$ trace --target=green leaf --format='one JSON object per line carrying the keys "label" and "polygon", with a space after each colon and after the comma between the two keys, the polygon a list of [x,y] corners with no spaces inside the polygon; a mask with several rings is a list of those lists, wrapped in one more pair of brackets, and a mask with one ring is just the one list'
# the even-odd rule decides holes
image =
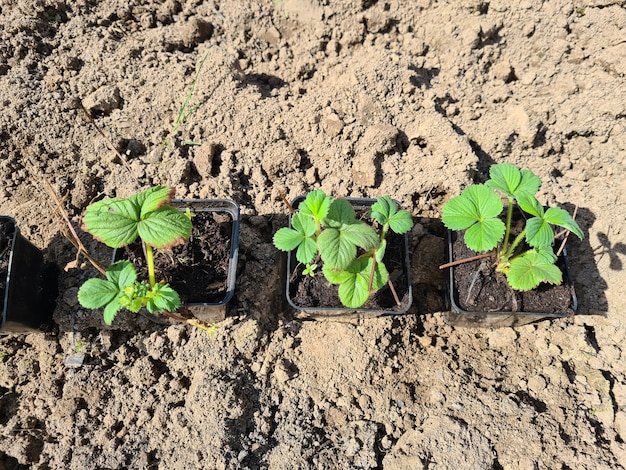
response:
{"label": "green leaf", "polygon": [[542,183],[541,179],[537,176],[531,171],[526,169],[521,169],[521,181],[516,189],[515,194],[516,199],[519,192],[523,192],[531,194],[535,194],[540,188]]}
{"label": "green leaf", "polygon": [[112,264],[107,268],[106,273],[107,280],[104,280],[95,278],[87,280],[80,288],[78,294],[78,298],[81,305],[86,308],[95,309],[105,306],[103,314],[105,323],[110,325],[118,311],[123,307],[120,300],[124,295],[125,289],[133,285],[137,278],[136,270],[133,264],[128,261],[124,260]]}
{"label": "green leaf", "polygon": [[317,251],[317,246],[313,236],[316,230],[316,226],[311,216],[299,212],[294,214],[291,221],[294,228],[281,228],[275,234],[273,240],[276,247],[281,250],[286,251],[290,251],[297,248],[296,259],[303,263],[309,263],[313,258]]}
{"label": "green leaf", "polygon": [[393,200],[388,196],[377,197],[377,202],[372,205],[370,212],[370,216],[380,224],[383,225],[387,224],[392,216],[397,212],[397,206]]}
{"label": "green leaf", "polygon": [[310,216],[305,214],[300,211],[292,216],[291,222],[294,229],[301,233],[306,237],[310,237],[314,235],[316,231],[316,225],[314,220]]}
{"label": "green leaf", "polygon": [[161,186],[156,186],[132,196],[129,199],[133,204],[140,208],[140,218],[144,218],[148,213],[156,210],[165,205],[170,203],[175,193],[175,189]]}
{"label": "green leaf", "polygon": [[178,309],[181,303],[178,293],[167,284],[156,284],[148,295],[148,300],[146,304],[146,307],[150,313],[161,312],[165,311],[172,312]]}
{"label": "green leaf", "polygon": [[542,258],[547,262],[553,264],[557,261],[557,257],[552,247],[548,247],[542,247],[536,248],[533,250],[537,255],[538,256]]}
{"label": "green leaf", "polygon": [[510,263],[510,268],[507,275],[508,283],[515,289],[522,291],[527,291],[535,288],[542,282],[548,282],[554,284],[559,284],[562,279],[562,274],[560,270],[554,263],[549,261],[543,253],[531,250],[523,254],[512,259]]}
{"label": "green leaf", "polygon": [[501,200],[492,190],[484,185],[479,185],[468,186],[460,195],[452,198],[443,206],[443,221],[446,226],[452,230],[463,230],[484,219],[498,216],[502,212],[503,206]]}
{"label": "green leaf", "polygon": [[122,203],[118,200],[109,200],[99,202],[91,205],[87,208],[83,218],[83,228],[90,233],[98,240],[113,248],[118,248],[129,244],[135,241],[138,235],[138,230],[137,223],[139,214],[133,213],[132,207]]}
{"label": "green leaf", "polygon": [[349,242],[366,250],[368,250],[378,246],[379,242],[379,237],[375,230],[370,226],[362,222],[357,222],[341,227],[339,231],[342,238]]}
{"label": "green leaf", "polygon": [[484,185],[472,185],[467,188],[459,195],[449,200],[443,208],[442,215],[443,222],[450,230],[462,230],[467,229],[464,239],[467,246],[474,251],[487,251],[493,249],[502,238],[505,230],[505,225],[497,216],[501,213],[503,206],[499,197],[489,188]]}
{"label": "green leaf", "polygon": [[397,204],[388,196],[378,197],[376,203],[372,205],[370,216],[381,225],[388,224],[395,233],[402,234],[410,230],[413,225],[412,216],[408,211],[402,210],[398,210]]}
{"label": "green leaf", "polygon": [[534,217],[526,221],[526,240],[529,245],[536,248],[553,246],[552,245],[554,238],[554,231],[548,222],[544,218]]}
{"label": "green leaf", "polygon": [[526,239],[529,245],[533,247],[544,247],[552,245],[554,238],[554,231],[551,224],[563,227],[571,231],[582,239],[584,236],[581,229],[567,211],[559,208],[549,208],[542,215],[542,217],[534,217],[528,220],[526,224],[526,231],[527,229]]}
{"label": "green leaf", "polygon": [[[369,289],[370,279],[372,272],[372,257],[361,257],[356,259],[344,270],[333,270],[325,265],[322,269],[325,277],[331,284],[339,284],[339,296],[343,305],[349,308],[357,308],[361,306],[366,302],[370,295]],[[387,269],[383,263],[377,263],[374,272],[374,276],[372,280],[372,290],[375,291],[379,289],[387,283],[389,277]]]}
{"label": "green leaf", "polygon": [[490,179],[485,183],[487,186],[501,191],[510,198],[517,199],[520,193],[527,193],[533,195],[536,193],[541,185],[541,179],[529,170],[524,169],[520,171],[517,167],[507,163],[492,165],[490,168]]}
{"label": "green leaf", "polygon": [[[374,272],[374,276],[372,280],[372,290],[376,291],[383,287],[383,286],[387,284],[389,277],[389,275],[385,265],[381,262],[377,262],[375,268]],[[366,266],[359,274],[360,275],[366,278],[369,285],[369,279],[371,275],[373,259],[370,257]]]}
{"label": "green leaf", "polygon": [[328,213],[323,221],[326,226],[337,228],[347,225],[352,224],[356,221],[356,215],[354,209],[348,201],[344,199],[335,199],[330,205]]}
{"label": "green leaf", "polygon": [[349,308],[357,308],[362,306],[366,302],[369,297],[368,282],[364,277],[355,274],[340,285],[338,291],[340,299],[343,305]]}
{"label": "green leaf", "polygon": [[462,193],[461,195],[451,198],[444,206],[442,210],[442,220],[445,226],[451,230],[464,230],[470,227],[478,221],[480,217],[475,204],[466,193]]}
{"label": "green leaf", "polygon": [[315,271],[317,268],[317,264],[312,264],[307,263],[302,273],[303,276],[308,276],[306,275],[313,277],[315,276]]}
{"label": "green leaf", "polygon": [[477,252],[484,251],[488,251],[494,248],[502,238],[505,230],[505,225],[501,220],[494,218],[489,218],[473,225],[465,232],[464,239],[467,247]]}
{"label": "green leaf", "polygon": [[191,220],[182,212],[170,206],[164,206],[146,214],[144,218],[138,223],[138,231],[139,235],[144,242],[156,248],[163,248],[170,247],[182,244],[190,237],[192,228]]}
{"label": "green leaf", "polygon": [[290,251],[297,248],[303,241],[305,237],[302,233],[296,230],[287,227],[283,227],[277,231],[274,235],[273,240],[274,245],[279,249],[283,251]]}
{"label": "green leaf", "polygon": [[139,236],[149,245],[159,248],[173,246],[184,242],[191,235],[191,221],[184,214],[170,206],[164,205],[172,198],[173,190],[161,186],[157,186],[124,199],[114,198],[97,202],[88,207],[83,218],[83,227],[99,240],[111,247],[117,248],[130,244]]}
{"label": "green leaf", "polygon": [[356,256],[356,244],[345,238],[338,229],[328,227],[319,236],[317,241],[318,247],[322,260],[331,268],[340,270],[346,268]]}
{"label": "green leaf", "polygon": [[308,193],[305,199],[301,204],[299,208],[300,213],[311,216],[318,222],[322,220],[327,216],[332,200],[332,199],[321,190],[316,190]]}
{"label": "green leaf", "polygon": [[513,198],[516,191],[522,180],[522,176],[520,170],[516,167],[507,163],[500,164],[491,165],[489,172],[491,179],[484,183],[489,187],[498,189],[510,197]]}
{"label": "green leaf", "polygon": [[521,209],[527,213],[540,218],[544,216],[544,211],[543,207],[539,202],[534,195],[529,193],[523,192],[519,192],[516,199]]}
{"label": "green leaf", "polygon": [[327,265],[322,266],[322,271],[325,277],[328,282],[335,285],[340,284],[344,282],[356,274],[346,270],[336,270],[331,268]]}
{"label": "green leaf", "polygon": [[121,291],[135,282],[137,278],[137,274],[134,266],[130,261],[122,260],[109,265],[106,270],[106,276],[108,280],[115,284],[119,291]]}
{"label": "green leaf", "polygon": [[306,237],[299,246],[296,253],[296,259],[300,262],[306,264],[311,262],[315,256],[318,250],[317,245],[314,239]]}
{"label": "green leaf", "polygon": [[395,233],[399,234],[403,234],[409,231],[413,226],[413,220],[411,215],[408,211],[404,210],[400,210],[391,217],[389,223],[390,223],[390,227]]}
{"label": "green leaf", "polygon": [[387,241],[386,240],[382,240],[377,249],[375,254],[377,262],[381,263],[383,261],[386,250],[387,245]]}
{"label": "green leaf", "polygon": [[78,299],[80,304],[84,307],[90,309],[98,309],[112,302],[118,295],[120,291],[116,283],[106,280],[95,278],[86,280],[78,291]]}
{"label": "green leaf", "polygon": [[111,325],[116,315],[119,311],[121,309],[121,305],[117,301],[113,301],[108,303],[103,312],[103,318],[106,325]]}
{"label": "green leaf", "polygon": [[550,223],[564,228],[570,231],[576,235],[581,239],[583,239],[584,235],[580,227],[567,211],[559,208],[549,208],[545,214],[544,219]]}

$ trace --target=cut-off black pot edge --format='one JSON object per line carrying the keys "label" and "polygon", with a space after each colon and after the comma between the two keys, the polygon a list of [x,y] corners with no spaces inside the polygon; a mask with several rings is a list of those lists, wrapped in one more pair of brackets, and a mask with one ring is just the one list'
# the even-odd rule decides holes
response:
{"label": "cut-off black pot edge", "polygon": [[0,333],[26,333],[48,331],[52,325],[52,317],[58,291],[56,266],[44,263],[42,252],[25,238],[21,234],[15,220],[7,216],[0,216],[0,221],[9,222],[13,227],[13,234],[9,243],[9,257],[4,296],[0,299],[2,308],[0,320]]}
{"label": "cut-off black pot edge", "polygon": [[[401,315],[406,313],[412,305],[413,297],[410,273],[410,262],[408,246],[408,236],[405,232],[402,236],[403,264],[403,273],[406,278],[407,286],[407,291],[401,300],[403,304],[401,309],[395,310],[380,308],[365,308],[329,307],[322,306],[316,307],[298,305],[292,298],[290,290],[290,277],[296,268],[298,262],[295,257],[295,252],[291,251],[287,253],[285,277],[285,293],[288,304],[300,313],[300,317],[304,319],[321,320],[351,320],[377,317],[384,315]],[[373,198],[355,198],[347,197],[343,199],[348,201],[356,211],[370,208],[377,200]],[[306,196],[298,196],[291,202],[292,208],[297,209]],[[289,228],[293,225],[289,216]],[[337,287],[329,284],[329,289]]]}
{"label": "cut-off black pot edge", "polygon": [[[571,315],[571,312],[576,312],[578,304],[574,288],[571,279],[567,250],[564,248],[560,256],[560,268],[563,274],[563,282],[569,286],[571,297],[571,303],[568,307],[568,312],[564,311],[556,313],[513,311],[467,311],[459,306],[458,295],[454,281],[454,266],[447,268],[449,272],[445,278],[445,296],[448,310],[444,314],[444,318],[449,325],[464,327],[483,327],[492,328],[520,326],[539,321],[566,317]],[[453,261],[453,246],[457,232],[447,230],[447,258],[449,262]]]}
{"label": "cut-off black pot edge", "polygon": [[[240,223],[241,219],[239,206],[236,202],[226,199],[191,199],[189,200],[173,200],[171,205],[181,211],[188,209],[193,213],[206,212],[224,213],[229,215],[232,220],[230,251],[225,293],[223,298],[216,302],[189,302],[184,304],[197,319],[210,323],[220,322],[226,318],[228,303],[234,295],[236,282],[236,275],[239,247]],[[113,250],[113,262],[121,260],[123,250]],[[169,324],[169,319],[164,322]]]}

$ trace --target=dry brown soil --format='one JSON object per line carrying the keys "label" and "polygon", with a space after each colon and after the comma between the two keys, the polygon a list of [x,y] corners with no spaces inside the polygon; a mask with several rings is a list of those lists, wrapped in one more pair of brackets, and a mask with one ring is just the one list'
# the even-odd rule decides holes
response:
{"label": "dry brown soil", "polygon": [[[173,185],[181,198],[217,197],[237,200],[244,214],[237,290],[230,312],[213,337],[184,326],[163,326],[125,312],[110,329],[102,323],[101,313],[82,310],[75,299],[78,286],[95,272],[85,264],[62,272],[53,332],[0,337],[0,468],[102,469],[107,468],[269,468],[273,469],[344,468],[598,469],[623,468],[626,458],[626,327],[624,319],[626,100],[626,8],[623,0],[486,1],[314,0],[235,1],[203,0],[0,0],[0,212],[18,220],[21,231],[62,268],[75,258],[74,248],[62,237],[43,183],[46,178],[62,196],[75,225],[88,202],[100,196],[124,196],[153,184]],[[493,330],[447,326],[437,291],[442,240],[418,224],[411,234],[415,304],[409,315],[352,322],[301,321],[282,304],[278,277],[280,256],[271,243],[271,235],[287,221],[281,191],[290,199],[317,187],[337,196],[392,195],[417,217],[440,217],[442,204],[472,181],[482,181],[493,162],[509,162],[532,170],[543,179],[540,201],[574,210],[587,238],[568,243],[580,307],[575,318]],[[159,145],[168,132],[205,56],[192,101],[201,105],[164,148]],[[85,243],[104,262],[111,252],[84,236]],[[81,106],[87,107],[106,140],[86,118]],[[125,156],[128,167],[110,150],[107,141]]]}

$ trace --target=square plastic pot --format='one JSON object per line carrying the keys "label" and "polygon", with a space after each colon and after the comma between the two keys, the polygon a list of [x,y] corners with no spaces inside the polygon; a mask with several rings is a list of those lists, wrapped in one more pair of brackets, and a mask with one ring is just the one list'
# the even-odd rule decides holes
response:
{"label": "square plastic pot", "polygon": [[52,315],[54,308],[54,301],[57,294],[55,269],[44,264],[43,256],[39,249],[22,236],[14,219],[7,216],[0,216],[0,222],[6,222],[12,229],[12,234],[9,241],[8,254],[8,266],[5,276],[5,288],[0,300],[2,309],[0,320],[0,333],[27,333],[48,330],[52,323]]}
{"label": "square plastic pot", "polygon": [[[196,199],[194,200],[175,200],[170,204],[182,211],[189,209],[192,213],[210,212],[218,214],[226,214],[230,217],[232,224],[230,243],[230,253],[224,295],[219,301],[210,300],[189,302],[184,305],[199,319],[211,323],[221,321],[226,317],[227,305],[234,295],[236,282],[236,273],[239,248],[240,223],[241,219],[239,206],[235,201],[223,199]],[[123,259],[123,249],[113,251],[113,262]],[[197,297],[202,299],[202,293],[197,293]]]}
{"label": "square plastic pot", "polygon": [[[410,274],[410,262],[408,246],[408,235],[401,235],[401,244],[388,244],[387,251],[394,250],[401,250],[401,255],[403,262],[403,274],[406,280],[407,289],[401,299],[401,306],[385,308],[355,308],[322,306],[308,306],[298,304],[292,296],[290,278],[298,266],[294,251],[287,252],[286,271],[284,276],[286,300],[291,307],[299,312],[303,318],[322,320],[326,319],[347,320],[375,317],[383,315],[398,315],[405,314],[411,306],[413,298]],[[345,198],[357,212],[361,210],[368,210],[377,200],[372,198]],[[299,196],[291,202],[293,208],[297,209],[306,196]],[[334,285],[327,284],[329,289],[338,289]],[[288,222],[291,228],[291,215]]]}
{"label": "square plastic pot", "polygon": [[[443,314],[447,323],[454,326],[469,327],[487,327],[491,328],[519,326],[542,320],[561,318],[572,315],[577,309],[578,304],[570,273],[567,251],[564,248],[557,263],[563,274],[563,281],[569,288],[571,295],[569,306],[565,306],[561,312],[553,313],[519,311],[515,312],[509,311],[469,311],[460,307],[458,293],[455,287],[455,266],[448,268],[449,272],[444,278],[446,282],[445,293],[449,310]],[[448,230],[447,245],[447,256],[448,262],[454,262],[453,245],[459,233]]]}

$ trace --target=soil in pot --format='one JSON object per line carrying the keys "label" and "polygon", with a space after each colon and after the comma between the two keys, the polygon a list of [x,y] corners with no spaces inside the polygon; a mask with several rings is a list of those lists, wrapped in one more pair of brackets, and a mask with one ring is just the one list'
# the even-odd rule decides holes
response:
{"label": "soil in pot", "polygon": [[[465,310],[476,312],[491,312],[502,311],[506,312],[555,313],[573,313],[573,305],[571,288],[567,281],[567,275],[562,256],[557,263],[563,274],[563,282],[559,285],[554,285],[542,283],[535,289],[525,292],[516,291],[509,286],[504,273],[495,272],[493,259],[487,258],[458,265],[454,267],[454,275],[455,287],[458,291],[458,305]],[[475,256],[477,253],[467,247],[463,240],[463,232],[458,232],[453,240],[453,247],[454,261]]]}
{"label": "soil in pot", "polygon": [[[401,311],[405,310],[410,301],[409,287],[405,267],[406,254],[404,248],[404,236],[390,232],[387,236],[388,245],[385,253],[384,262],[397,295],[400,300],[400,305],[398,305],[390,288],[386,286],[374,293],[360,309],[369,309],[391,311]],[[304,308],[345,308],[339,300],[338,286],[330,285],[322,273],[323,262],[319,261],[315,277],[301,275],[305,266],[299,265],[290,278],[290,291],[291,299],[294,304]]]}
{"label": "soil in pot", "polygon": [[[194,212],[191,238],[186,244],[167,250],[155,250],[155,267],[157,278],[164,280],[177,291],[184,303],[218,303],[224,300],[227,293],[228,270],[231,250],[232,219],[230,214],[202,211]],[[130,260],[136,266],[139,278],[148,279],[147,268],[144,254],[140,243],[133,243],[123,249],[120,259],[124,258]]]}

